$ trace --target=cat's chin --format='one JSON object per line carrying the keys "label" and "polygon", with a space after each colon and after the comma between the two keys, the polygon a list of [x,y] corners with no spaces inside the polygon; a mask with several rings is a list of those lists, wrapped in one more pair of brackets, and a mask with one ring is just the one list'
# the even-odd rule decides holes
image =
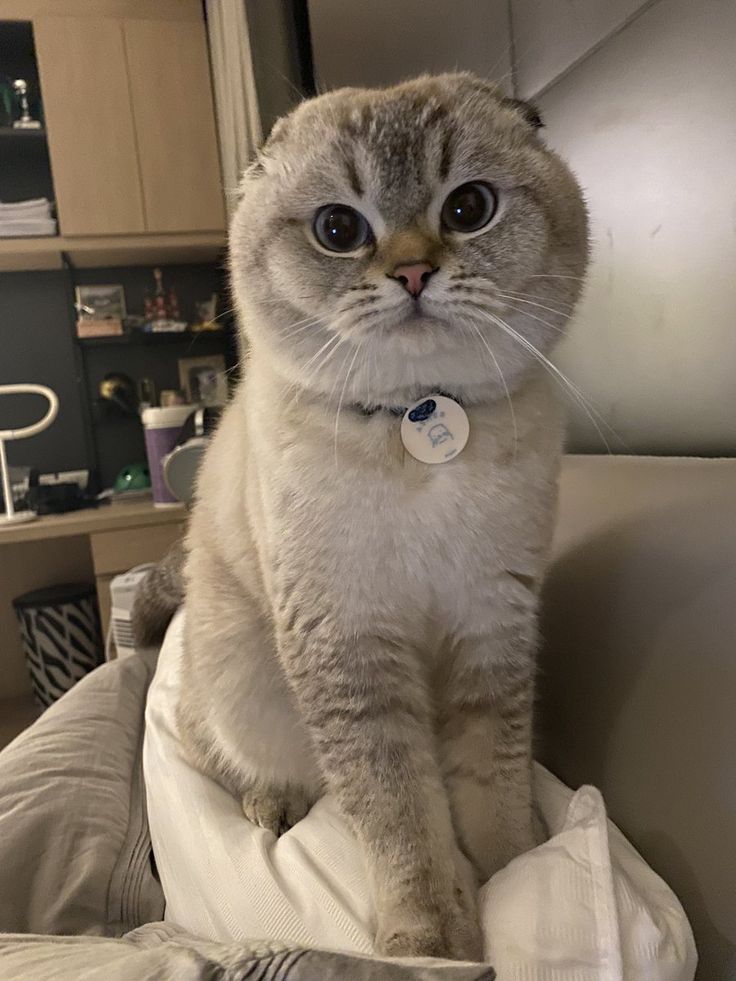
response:
{"label": "cat's chin", "polygon": [[414,332],[419,333],[425,332],[429,329],[442,328],[446,330],[449,326],[447,319],[438,312],[419,302],[407,307],[403,305],[400,309],[385,314],[376,320],[387,333],[398,332],[405,334]]}
{"label": "cat's chin", "polygon": [[393,317],[377,318],[363,334],[366,340],[377,339],[382,353],[389,355],[398,354],[409,357],[424,357],[431,354],[453,350],[457,345],[457,335],[453,336],[453,329],[447,318],[418,309],[407,314],[398,315]]}

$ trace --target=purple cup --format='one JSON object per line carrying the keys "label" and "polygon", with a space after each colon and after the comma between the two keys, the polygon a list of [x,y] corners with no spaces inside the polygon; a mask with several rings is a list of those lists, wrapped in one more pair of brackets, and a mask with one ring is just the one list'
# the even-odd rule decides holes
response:
{"label": "purple cup", "polygon": [[177,405],[165,407],[145,409],[142,414],[147,455],[152,484],[154,506],[159,507],[169,507],[180,503],[170,491],[166,485],[163,474],[163,459],[177,444],[184,424],[196,407],[191,405]]}

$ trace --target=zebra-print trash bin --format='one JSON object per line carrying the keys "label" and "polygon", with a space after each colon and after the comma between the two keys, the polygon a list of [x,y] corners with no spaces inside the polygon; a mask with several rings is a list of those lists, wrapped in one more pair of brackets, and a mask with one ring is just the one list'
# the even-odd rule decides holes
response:
{"label": "zebra-print trash bin", "polygon": [[27,593],[15,599],[13,605],[20,624],[24,650],[36,702],[43,708],[48,707],[91,670],[104,661],[104,651],[95,586],[87,584],[64,584]]}

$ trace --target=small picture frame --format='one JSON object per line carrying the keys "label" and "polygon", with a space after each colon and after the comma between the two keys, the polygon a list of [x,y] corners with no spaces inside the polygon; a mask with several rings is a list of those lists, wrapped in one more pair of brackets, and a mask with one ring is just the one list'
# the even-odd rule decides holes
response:
{"label": "small picture frame", "polygon": [[178,360],[180,388],[184,391],[187,403],[205,405],[223,405],[227,402],[228,391],[225,359],[223,355],[213,355],[201,357],[182,359]]}
{"label": "small picture frame", "polygon": [[91,284],[77,286],[75,292],[76,306],[79,319],[99,321],[110,320],[123,320],[126,315],[125,293],[122,284]]}

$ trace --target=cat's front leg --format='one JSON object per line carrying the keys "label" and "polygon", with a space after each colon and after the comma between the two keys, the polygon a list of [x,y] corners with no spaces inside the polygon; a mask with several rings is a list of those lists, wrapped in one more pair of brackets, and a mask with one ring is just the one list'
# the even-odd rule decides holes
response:
{"label": "cat's front leg", "polygon": [[444,779],[448,791],[455,828],[462,848],[475,867],[481,881],[485,881],[513,858],[539,844],[541,829],[533,811],[531,776],[532,716],[534,693],[534,625],[530,622],[456,640],[450,679],[443,692],[440,737]]}
{"label": "cat's front leg", "polygon": [[325,617],[292,618],[291,628],[281,631],[279,643],[280,658],[312,736],[326,781],[363,846],[377,914],[376,949],[383,954],[397,956],[439,956],[478,961],[482,953],[473,880],[464,875],[452,825],[448,802],[434,751],[426,694],[410,652],[392,641],[376,637],[351,637]]}

